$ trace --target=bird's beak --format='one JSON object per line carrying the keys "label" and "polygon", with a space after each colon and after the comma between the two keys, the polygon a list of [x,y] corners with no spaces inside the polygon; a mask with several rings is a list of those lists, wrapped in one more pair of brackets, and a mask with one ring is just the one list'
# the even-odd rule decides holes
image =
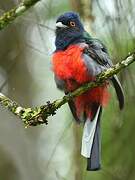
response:
{"label": "bird's beak", "polygon": [[61,22],[57,22],[56,24],[56,28],[65,28],[68,27]]}

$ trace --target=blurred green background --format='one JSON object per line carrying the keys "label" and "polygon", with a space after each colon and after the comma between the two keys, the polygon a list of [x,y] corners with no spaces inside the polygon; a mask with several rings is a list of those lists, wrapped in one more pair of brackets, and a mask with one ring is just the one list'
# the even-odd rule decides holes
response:
{"label": "blurred green background", "polygon": [[[72,117],[67,105],[65,105],[59,110],[55,116],[49,118],[49,122],[48,126],[41,126],[25,129],[23,123],[19,119],[2,107],[0,107],[0,180],[105,180],[135,180],[135,174],[135,105],[135,66],[133,63],[130,67],[120,73],[119,77],[123,86],[126,100],[124,111],[119,110],[114,90],[110,87],[111,95],[111,100],[109,106],[104,110],[102,120],[102,170],[95,172],[86,172],[86,160],[80,154],[82,126],[76,125]],[[65,0],[61,1],[55,0],[42,0],[32,8],[5,29],[0,32],[0,91],[24,106],[36,106],[44,104],[48,100],[52,101],[60,97],[64,94],[57,90],[53,78],[53,74],[51,70],[51,55],[55,49],[54,44],[55,33],[54,33],[56,17],[64,12],[73,10],[79,12],[87,30],[94,36],[102,40],[107,46],[114,63],[123,59],[130,53],[134,51],[135,45],[135,0],[129,0]],[[0,0],[0,14],[8,10],[18,4],[21,0]]]}

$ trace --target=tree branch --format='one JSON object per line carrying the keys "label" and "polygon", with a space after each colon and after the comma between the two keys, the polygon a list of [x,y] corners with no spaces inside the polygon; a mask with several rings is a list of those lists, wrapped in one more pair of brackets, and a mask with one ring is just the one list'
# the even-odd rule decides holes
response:
{"label": "tree branch", "polygon": [[52,116],[56,114],[57,109],[58,109],[63,105],[75,97],[80,95],[89,90],[98,86],[102,86],[103,83],[111,77],[116,74],[120,72],[120,71],[128,66],[135,61],[135,53],[133,53],[130,55],[124,60],[118,63],[111,68],[101,73],[97,76],[95,81],[85,84],[79,88],[75,90],[75,91],[64,96],[63,98],[56,100],[53,102],[48,101],[46,104],[39,107],[31,108],[25,108],[20,106],[19,104],[12,100],[7,97],[1,93],[0,94],[0,104],[7,108],[14,114],[20,117],[24,123],[26,127],[31,126],[36,126],[42,124],[48,124],[47,119],[50,116]]}
{"label": "tree branch", "polygon": [[31,7],[35,5],[36,3],[40,1],[41,0],[23,0],[25,1],[21,1],[23,2],[21,3],[16,7],[12,9],[7,12],[4,13],[0,18],[0,30],[4,29],[4,28],[12,22],[18,17],[21,15],[27,10]]}

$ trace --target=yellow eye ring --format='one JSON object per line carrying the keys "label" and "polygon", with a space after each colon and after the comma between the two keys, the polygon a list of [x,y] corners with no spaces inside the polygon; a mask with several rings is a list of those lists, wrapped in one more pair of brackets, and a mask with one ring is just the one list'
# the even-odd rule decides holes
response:
{"label": "yellow eye ring", "polygon": [[74,21],[70,21],[70,26],[75,27],[75,22]]}

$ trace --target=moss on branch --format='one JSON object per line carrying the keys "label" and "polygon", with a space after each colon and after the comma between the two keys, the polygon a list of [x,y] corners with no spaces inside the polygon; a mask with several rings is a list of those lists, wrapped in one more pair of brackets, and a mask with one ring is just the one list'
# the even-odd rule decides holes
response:
{"label": "moss on branch", "polygon": [[20,106],[19,104],[0,93],[0,104],[7,108],[14,114],[20,117],[24,123],[26,127],[31,126],[36,126],[42,124],[48,124],[47,119],[50,116],[52,116],[56,114],[57,109],[58,109],[63,105],[75,97],[78,96],[87,91],[98,86],[100,86],[107,80],[114,75],[120,72],[120,71],[128,66],[135,61],[135,53],[129,55],[126,59],[118,63],[111,68],[101,73],[97,76],[95,81],[85,84],[79,88],[75,90],[75,91],[64,96],[63,98],[56,100],[53,102],[48,101],[46,104],[39,107],[31,108],[25,108]]}
{"label": "moss on branch", "polygon": [[1,16],[0,17],[0,30],[4,29],[4,28],[12,22],[19,16],[21,15],[27,10],[31,7],[35,5],[36,3],[40,1],[41,0],[26,0],[22,1],[17,7],[15,7],[7,12],[6,12]]}

